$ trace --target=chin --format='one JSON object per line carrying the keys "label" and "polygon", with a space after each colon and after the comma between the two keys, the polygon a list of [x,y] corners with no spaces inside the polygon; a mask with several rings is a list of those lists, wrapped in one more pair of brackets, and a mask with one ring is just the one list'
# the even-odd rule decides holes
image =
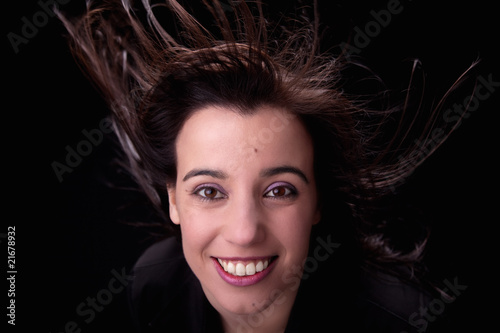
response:
{"label": "chin", "polygon": [[286,297],[280,288],[274,287],[264,283],[262,284],[249,287],[236,287],[227,285],[223,287],[216,286],[213,291],[205,290],[205,293],[214,307],[220,312],[222,311],[231,313],[237,315],[249,315],[267,310],[272,304],[282,303]]}

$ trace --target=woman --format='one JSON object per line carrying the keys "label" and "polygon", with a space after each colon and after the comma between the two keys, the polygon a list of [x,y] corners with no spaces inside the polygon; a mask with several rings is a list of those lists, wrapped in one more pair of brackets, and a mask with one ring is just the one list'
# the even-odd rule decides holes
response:
{"label": "woman", "polygon": [[[212,20],[204,25],[176,1],[166,1],[162,8],[144,0],[142,11],[131,1],[109,1],[98,5],[90,5],[86,14],[75,22],[62,18],[70,34],[74,53],[111,105],[115,130],[127,158],[127,166],[158,212],[165,237],[146,251],[135,266],[130,291],[132,312],[140,332],[296,332],[343,329],[355,332],[397,332],[425,330],[428,323],[416,323],[412,317],[434,297],[415,276],[427,234],[422,230],[398,247],[400,239],[390,236],[391,225],[373,209],[394,191],[433,150],[422,154],[406,142],[415,134],[414,120],[404,117],[406,108],[375,111],[358,96],[349,96],[341,87],[344,61],[321,54],[317,19],[311,22],[303,17],[270,27],[261,3],[248,4],[242,1],[230,4],[204,1]],[[402,118],[393,134],[387,137],[388,120],[397,116]],[[425,139],[432,131],[432,126],[426,126],[419,134]],[[438,115],[433,112],[428,123],[433,125]],[[448,135],[442,135],[436,148]]]}

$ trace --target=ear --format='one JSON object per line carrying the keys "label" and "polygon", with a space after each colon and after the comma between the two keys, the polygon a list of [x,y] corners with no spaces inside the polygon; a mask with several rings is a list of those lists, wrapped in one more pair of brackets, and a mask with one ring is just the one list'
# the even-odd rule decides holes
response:
{"label": "ear", "polygon": [[314,214],[313,221],[313,225],[315,225],[319,223],[321,219],[321,211],[319,207],[318,207],[315,213]]}
{"label": "ear", "polygon": [[313,217],[313,225],[317,225],[321,220],[322,216],[321,212],[323,208],[323,199],[322,201],[318,194],[318,196],[319,198],[316,206],[316,210]]}
{"label": "ear", "polygon": [[173,184],[167,184],[167,188],[169,204],[169,214],[171,221],[175,224],[179,225],[180,223],[179,215],[176,203],[176,194],[175,185]]}

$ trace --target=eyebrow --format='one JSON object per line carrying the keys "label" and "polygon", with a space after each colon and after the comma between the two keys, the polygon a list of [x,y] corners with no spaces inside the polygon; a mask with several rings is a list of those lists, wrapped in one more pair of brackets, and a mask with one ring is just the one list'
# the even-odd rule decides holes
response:
{"label": "eyebrow", "polygon": [[260,174],[261,177],[270,177],[281,174],[287,173],[291,173],[296,175],[300,178],[308,185],[309,181],[304,172],[297,168],[292,166],[284,165],[286,166],[281,166],[262,170]]}
{"label": "eyebrow", "polygon": [[194,169],[190,171],[184,176],[183,181],[187,181],[189,179],[193,177],[200,176],[210,176],[214,178],[220,179],[224,179],[228,178],[227,174],[222,171],[218,170],[202,169]]}
{"label": "eyebrow", "polygon": [[[296,175],[300,178],[308,185],[309,181],[305,174],[299,169],[295,167],[286,165],[284,166],[274,167],[265,169],[260,172],[260,176],[264,178],[270,177],[281,174],[287,173],[291,173]],[[224,172],[219,170],[205,169],[193,169],[184,176],[183,181],[186,181],[191,178],[198,176],[209,176],[218,179],[227,179],[228,175]]]}

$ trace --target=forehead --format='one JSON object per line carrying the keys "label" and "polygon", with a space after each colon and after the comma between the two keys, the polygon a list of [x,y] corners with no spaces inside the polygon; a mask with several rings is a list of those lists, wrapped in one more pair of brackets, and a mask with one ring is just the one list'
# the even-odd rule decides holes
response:
{"label": "forehead", "polygon": [[208,107],[196,111],[185,123],[177,138],[176,144],[178,169],[199,167],[201,163],[205,167],[229,168],[236,169],[243,167],[255,167],[260,168],[272,166],[279,164],[294,164],[305,169],[312,168],[313,155],[312,140],[301,120],[285,110],[272,107],[261,107],[253,113],[244,115],[229,108],[221,107]]}

